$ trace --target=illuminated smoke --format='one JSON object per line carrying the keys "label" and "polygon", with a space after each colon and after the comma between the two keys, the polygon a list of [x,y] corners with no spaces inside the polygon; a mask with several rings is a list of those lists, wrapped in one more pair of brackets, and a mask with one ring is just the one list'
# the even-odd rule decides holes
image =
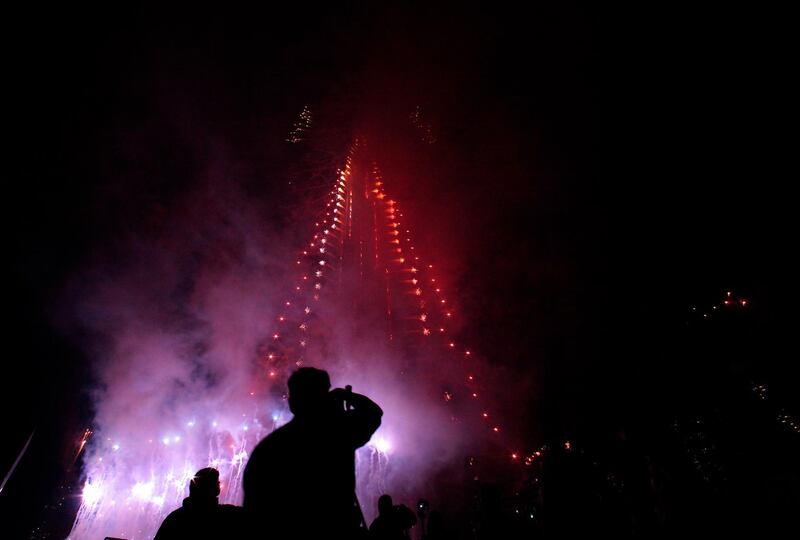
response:
{"label": "illuminated smoke", "polygon": [[[425,341],[413,356],[400,351],[387,337],[381,302],[358,315],[330,297],[325,272],[357,272],[337,265],[334,235],[352,234],[352,189],[344,177],[331,179],[334,213],[317,221],[316,235],[299,252],[284,231],[269,228],[257,206],[230,185],[198,188],[177,205],[158,235],[131,234],[120,247],[125,259],[88,264],[73,290],[79,326],[92,337],[85,345],[93,357],[98,385],[94,390],[96,416],[84,455],[86,479],[81,507],[70,538],[122,537],[131,539],[150,538],[166,514],[181,505],[190,477],[201,468],[212,465],[221,471],[221,502],[241,503],[241,478],[249,452],[262,437],[291,418],[282,394],[287,376],[296,365],[287,355],[284,341],[304,333],[295,345],[305,349],[303,363],[329,369],[334,386],[352,385],[354,390],[372,397],[385,409],[384,425],[358,456],[360,498],[368,518],[374,513],[375,499],[385,490],[408,498],[424,489],[431,475],[457,458],[463,459],[469,433],[489,433],[490,427],[480,415],[486,404],[453,405],[441,397],[444,386],[450,394],[477,382],[471,372],[479,368],[463,345],[446,339],[440,348]],[[410,254],[390,261],[406,279],[397,282],[409,287],[408,299],[429,294],[430,308],[407,318],[418,340],[434,340],[426,325],[435,313],[437,326],[453,316],[437,288],[427,286],[437,279],[410,246],[410,231],[404,228],[403,244],[395,243],[397,222],[404,219],[398,203],[387,198],[376,168],[375,200],[386,207],[386,242],[406,248]],[[283,331],[291,310],[312,323]],[[289,300],[300,288],[305,296],[303,302]],[[311,256],[313,271],[303,266]],[[423,290],[417,279],[428,279]]]}

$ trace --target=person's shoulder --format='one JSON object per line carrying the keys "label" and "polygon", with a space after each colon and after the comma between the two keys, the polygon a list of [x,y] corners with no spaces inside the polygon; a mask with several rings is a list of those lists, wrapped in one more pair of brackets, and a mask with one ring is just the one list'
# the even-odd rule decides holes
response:
{"label": "person's shoulder", "polygon": [[276,429],[263,438],[256,446],[253,450],[251,458],[258,454],[269,453],[278,449],[284,446],[286,440],[291,438],[293,429],[292,426],[292,421]]}
{"label": "person's shoulder", "polygon": [[172,538],[172,534],[184,523],[187,518],[185,508],[179,507],[168,514],[161,524],[155,538],[158,540],[164,538]]}
{"label": "person's shoulder", "polygon": [[274,430],[266,435],[256,446],[256,448],[273,444],[277,440],[281,438],[285,427],[285,425]]}
{"label": "person's shoulder", "polygon": [[373,533],[383,533],[387,528],[386,518],[383,516],[377,516],[372,522],[369,527],[369,531]]}
{"label": "person's shoulder", "polygon": [[173,521],[182,519],[187,512],[185,507],[181,506],[174,510],[168,514],[164,521]]}
{"label": "person's shoulder", "polygon": [[278,439],[279,439],[288,435],[295,431],[297,426],[297,422],[293,419],[288,422],[272,431],[267,437],[268,438],[272,437]]}
{"label": "person's shoulder", "polygon": [[226,520],[233,519],[237,520],[242,518],[244,512],[244,508],[236,505],[228,504],[219,504],[217,508],[217,513],[219,517]]}

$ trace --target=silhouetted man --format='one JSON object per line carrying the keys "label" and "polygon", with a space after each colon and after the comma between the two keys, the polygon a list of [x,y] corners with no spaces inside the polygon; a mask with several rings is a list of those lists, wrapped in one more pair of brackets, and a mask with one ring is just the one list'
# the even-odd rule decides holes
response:
{"label": "silhouetted man", "polygon": [[379,515],[372,523],[369,529],[371,540],[409,540],[408,530],[417,523],[417,519],[413,512],[405,505],[394,505],[390,495],[385,494],[378,498],[378,505]]}
{"label": "silhouetted man", "polygon": [[219,473],[215,468],[204,468],[197,472],[190,482],[189,487],[189,497],[185,498],[182,507],[169,514],[162,523],[154,539],[155,540],[242,538],[244,529],[243,519],[244,515],[241,508],[233,505],[219,505],[218,496],[220,492]]}
{"label": "silhouetted man", "polygon": [[361,525],[363,521],[355,494],[355,450],[367,443],[381,423],[382,409],[367,397],[339,388],[330,390],[330,380],[327,372],[313,368],[300,368],[289,379],[289,407],[294,416],[290,422],[276,430],[259,443],[250,457],[244,475],[244,506],[256,528],[252,537],[335,539],[359,538],[365,531]]}

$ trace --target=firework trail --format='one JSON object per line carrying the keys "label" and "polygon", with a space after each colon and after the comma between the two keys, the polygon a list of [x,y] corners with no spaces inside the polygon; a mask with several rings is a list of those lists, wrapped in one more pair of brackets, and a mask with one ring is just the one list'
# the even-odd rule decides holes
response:
{"label": "firework trail", "polygon": [[400,204],[389,197],[379,166],[368,158],[366,143],[356,140],[326,190],[306,243],[290,257],[280,257],[289,269],[279,280],[275,254],[285,250],[279,239],[253,233],[264,230],[258,216],[236,197],[227,199],[214,192],[212,212],[203,206],[205,229],[197,232],[194,211],[188,212],[186,230],[165,242],[173,248],[191,237],[188,248],[215,255],[194,265],[188,279],[185,258],[149,249],[138,255],[149,264],[115,280],[105,277],[86,311],[94,329],[105,336],[104,361],[98,363],[97,412],[93,432],[86,431],[80,445],[86,478],[82,491],[82,502],[69,539],[115,536],[131,539],[151,538],[166,514],[180,505],[193,473],[207,465],[219,468],[222,487],[220,502],[241,504],[241,478],[250,450],[268,433],[291,418],[285,399],[285,382],[292,370],[303,364],[327,368],[335,386],[349,385],[375,399],[386,411],[382,428],[357,455],[359,495],[368,517],[378,496],[388,490],[411,498],[437,468],[464,456],[469,440],[463,421],[468,415],[478,420],[480,432],[497,436],[501,429],[487,408],[479,381],[483,367],[478,355],[449,335],[456,303],[445,295],[443,280],[418,252]]}
{"label": "firework trail", "polygon": [[13,474],[20,461],[26,452],[35,433],[35,429],[30,435],[8,472],[5,476],[0,484],[0,493],[2,492],[6,485],[9,480]]}

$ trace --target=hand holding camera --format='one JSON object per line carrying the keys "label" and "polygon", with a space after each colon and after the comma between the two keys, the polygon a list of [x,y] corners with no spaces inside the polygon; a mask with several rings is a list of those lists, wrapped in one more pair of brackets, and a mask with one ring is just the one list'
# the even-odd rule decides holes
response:
{"label": "hand holding camera", "polygon": [[342,407],[346,410],[350,408],[350,402],[352,398],[352,386],[348,385],[344,388],[335,388],[329,391],[329,395],[333,401],[337,404],[338,407]]}

